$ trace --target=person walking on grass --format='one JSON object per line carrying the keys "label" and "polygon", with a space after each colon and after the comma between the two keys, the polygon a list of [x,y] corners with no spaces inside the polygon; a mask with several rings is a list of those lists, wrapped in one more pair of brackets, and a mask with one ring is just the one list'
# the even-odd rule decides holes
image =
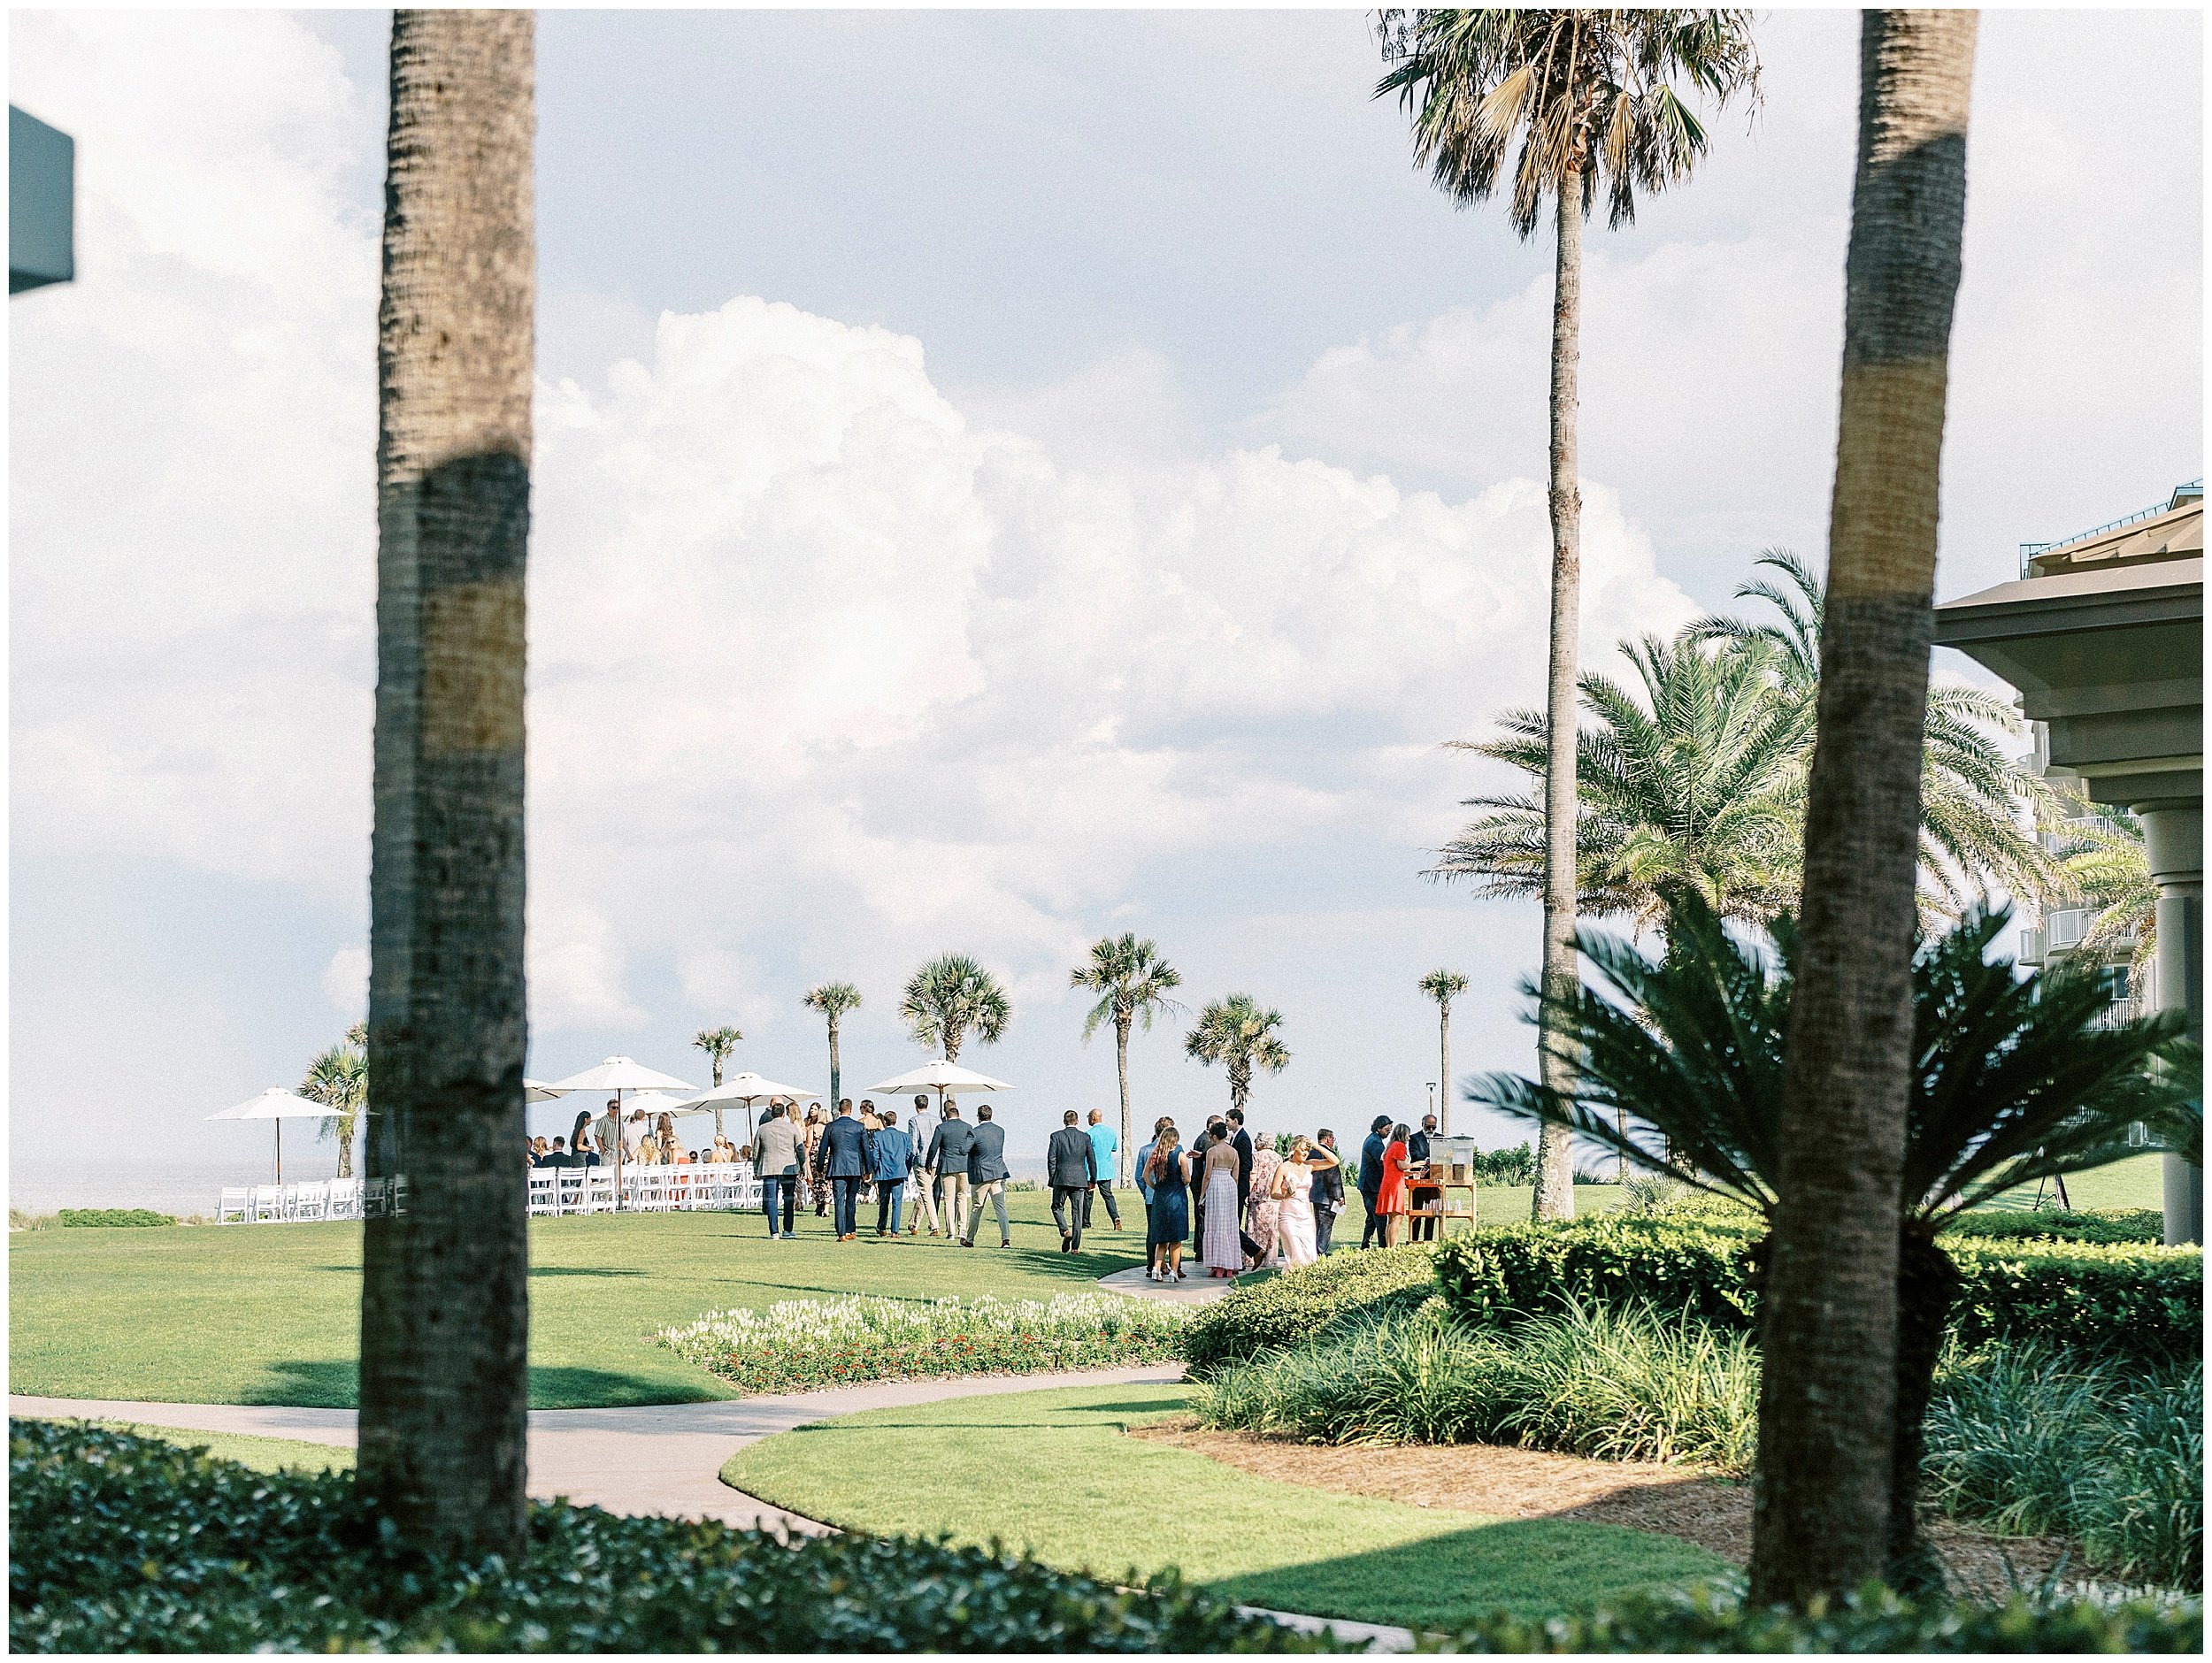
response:
{"label": "person walking on grass", "polygon": [[1093,1199],[1102,1199],[1113,1230],[1118,1233],[1124,1229],[1113,1186],[1120,1138],[1113,1127],[1106,1123],[1103,1110],[1094,1108],[1088,1113],[1087,1131],[1093,1143],[1097,1179],[1084,1199],[1084,1223],[1087,1230],[1091,1225]]}
{"label": "person walking on grass", "polygon": [[840,1104],[840,1112],[824,1126],[818,1146],[818,1168],[833,1195],[835,1235],[840,1243],[856,1239],[858,1195],[866,1180],[865,1133],[849,1099]]}
{"label": "person walking on grass", "polygon": [[799,1175],[805,1153],[805,1138],[795,1105],[787,1104],[762,1123],[755,1141],[757,1169],[762,1182],[763,1209],[767,1216],[770,1239],[793,1238]]}
{"label": "person walking on grass", "polygon": [[1181,1261],[1190,1223],[1189,1193],[1191,1172],[1188,1160],[1179,1147],[1179,1136],[1171,1121],[1163,1121],[1138,1172],[1148,1194],[1148,1279],[1161,1283],[1187,1279]]}
{"label": "person walking on grass", "polygon": [[918,1157],[914,1205],[908,1222],[908,1234],[916,1235],[926,1218],[932,1238],[939,1234],[939,1218],[934,1198],[935,1170],[928,1162],[928,1153],[933,1146],[934,1123],[926,1119],[931,1101],[926,1094],[916,1094],[910,1121],[912,1139]]}
{"label": "person walking on grass", "polygon": [[1053,1215],[1062,1235],[1062,1253],[1079,1252],[1086,1202],[1100,1172],[1093,1139],[1079,1127],[1077,1111],[1071,1109],[1064,1113],[1064,1125],[1048,1140],[1047,1153],[1048,1181],[1051,1189]]}
{"label": "person walking on grass", "polygon": [[905,1187],[918,1163],[911,1137],[898,1126],[896,1111],[886,1110],[879,1116],[880,1123],[869,1140],[867,1156],[869,1169],[877,1186],[878,1219],[875,1236],[896,1239],[900,1228]]}
{"label": "person walking on grass", "polygon": [[979,1106],[969,1156],[970,1212],[961,1245],[972,1248],[979,1233],[986,1197],[992,1202],[1001,1235],[1001,1247],[1010,1247],[1010,1230],[1004,1192],[1009,1171],[1003,1157],[1005,1134],[1002,1128],[993,1123],[993,1108],[987,1103]]}
{"label": "person walking on grass", "polygon": [[1384,1226],[1379,1206],[1384,1171],[1384,1160],[1388,1146],[1387,1133],[1392,1123],[1388,1115],[1378,1115],[1371,1124],[1371,1133],[1363,1144],[1357,1184],[1364,1203],[1365,1219],[1361,1245],[1363,1249],[1385,1242]]}
{"label": "person walking on grass", "polygon": [[[957,1238],[969,1184],[969,1161],[973,1141],[973,1130],[960,1119],[957,1105],[947,1100],[942,1118],[933,1134],[926,1164],[933,1176],[937,1210],[941,1215],[946,1236]],[[936,1223],[932,1223],[932,1236],[938,1234]]]}
{"label": "person walking on grass", "polygon": [[1333,1130],[1324,1128],[1317,1132],[1317,1149],[1326,1152],[1330,1158],[1326,1166],[1316,1166],[1313,1172],[1310,1197],[1314,1213],[1317,1256],[1325,1256],[1333,1250],[1333,1227],[1347,1201],[1342,1167]]}
{"label": "person walking on grass", "polygon": [[1424,1116],[1421,1129],[1408,1138],[1409,1159],[1416,1170],[1410,1194],[1411,1240],[1417,1241],[1432,1240],[1436,1238],[1442,1197],[1441,1187],[1431,1182],[1432,1139],[1437,1135],[1438,1117],[1432,1114]]}

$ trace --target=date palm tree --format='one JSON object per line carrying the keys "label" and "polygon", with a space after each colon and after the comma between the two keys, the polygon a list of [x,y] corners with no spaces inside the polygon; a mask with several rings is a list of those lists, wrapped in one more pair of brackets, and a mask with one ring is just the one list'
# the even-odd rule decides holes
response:
{"label": "date palm tree", "polygon": [[[2056,863],[2016,813],[2015,804],[2025,801],[2039,817],[2051,812],[2052,789],[2039,775],[2003,752],[1990,732],[2018,737],[2022,724],[2011,706],[1978,688],[1944,683],[1929,687],[1923,737],[1917,908],[1924,929],[1943,916],[1956,917],[1970,900],[1997,886],[2018,899],[2047,902],[2065,886]],[[1779,579],[1758,579],[1739,586],[1736,598],[1765,600],[1781,614],[1779,621],[1752,621],[1715,615],[1691,625],[1687,633],[1699,639],[1763,643],[1771,648],[1775,690],[1806,711],[1804,763],[1810,765],[1811,717],[1817,702],[1824,593],[1820,579],[1805,562],[1786,549],[1768,549],[1756,563],[1780,574]]]}
{"label": "date palm tree", "polygon": [[[1582,225],[1604,187],[1614,227],[1632,220],[1638,195],[1684,180],[1708,147],[1707,132],[1674,86],[1677,80],[1720,106],[1740,94],[1756,100],[1759,67],[1746,11],[1653,9],[1385,10],[1379,29],[1387,69],[1375,96],[1397,95],[1411,117],[1416,162],[1461,206],[1491,197],[1511,156],[1509,222],[1525,241],[1537,233],[1548,197],[1554,206],[1555,267],[1550,387],[1550,507],[1553,537],[1545,808],[1544,973],[1563,997],[1574,971],[1579,507],[1578,418]],[[1536,1217],[1570,1217],[1573,1207],[1571,1154],[1564,1138],[1548,1129],[1540,1139]],[[1572,1060],[1548,1033],[1540,1034],[1540,1055],[1548,1080],[1565,1090]]]}
{"label": "date palm tree", "polygon": [[1220,1064],[1226,1069],[1233,1107],[1241,1109],[1247,1102],[1255,1069],[1271,1074],[1279,1073],[1290,1060],[1290,1054],[1276,1034],[1283,1018],[1278,1010],[1260,1008],[1248,994],[1234,993],[1203,1006],[1194,1028],[1185,1037],[1186,1054],[1207,1065]]}
{"label": "date palm tree", "polygon": [[1450,1015],[1453,1000],[1468,987],[1468,979],[1463,974],[1439,968],[1420,977],[1419,989],[1440,1006],[1440,1130],[1447,1137],[1450,1131],[1450,1107],[1453,1095],[1450,1039]]}
{"label": "date palm tree", "polygon": [[1792,1005],[1778,1132],[1782,1159],[1763,1321],[1764,1352],[1749,1583],[1755,1599],[1798,1605],[1840,1594],[1881,1571],[1889,1555],[1898,1384],[1901,1189],[1913,1072],[1913,947],[1948,344],[1959,274],[1975,12],[1899,9],[1863,14],[1859,142],[1847,266],[1844,344],[1816,743],[1808,790],[1800,977]]}
{"label": "date palm tree", "polygon": [[[2183,1125],[2201,1076],[2176,1012],[2110,1025],[2108,999],[2093,967],[2078,962],[2021,980],[2012,962],[1990,954],[2008,914],[1977,904],[1945,932],[1924,936],[1911,962],[1911,1074],[1901,1171],[1894,1291],[1900,1319],[1886,1573],[1899,1585],[1924,1585],[1940,1574],[1916,1530],[1922,1426],[1959,1276],[1937,1238],[1959,1213],[2019,1185],[2096,1167],[2139,1152],[2128,1143],[2131,1124]],[[1578,944],[1590,973],[1566,1019],[1584,1058],[1577,1102],[1511,1074],[1485,1076],[1472,1099],[1512,1116],[1555,1124],[1607,1146],[1625,1161],[1740,1202],[1774,1223],[1784,1173],[1786,1053],[1792,1005],[1803,980],[1805,945],[1787,914],[1773,921],[1768,945],[1731,932],[1694,889],[1672,897],[1664,955],[1648,959],[1632,943],[1586,931]]]}
{"label": "date palm tree", "polygon": [[[712,1029],[703,1029],[695,1032],[691,1044],[709,1055],[711,1070],[711,1086],[718,1088],[723,1084],[725,1062],[730,1053],[745,1037],[737,1027],[726,1024]],[[724,1106],[718,1101],[713,1107],[716,1138],[720,1141],[724,1134]]]}
{"label": "date palm tree", "polygon": [[1178,1008],[1167,995],[1182,983],[1180,975],[1162,955],[1154,941],[1126,933],[1118,938],[1102,938],[1092,945],[1088,962],[1071,970],[1071,985],[1101,996],[1087,1015],[1082,1032],[1086,1043],[1102,1023],[1112,1023],[1116,1035],[1120,1114],[1118,1181],[1125,1186],[1131,1179],[1132,1119],[1128,1065],[1128,1045],[1133,1024],[1140,1019],[1149,1032],[1156,1012]]}
{"label": "date palm tree", "polygon": [[924,965],[913,974],[903,991],[899,1010],[918,1045],[941,1049],[946,1061],[956,1061],[965,1038],[972,1032],[983,1044],[995,1043],[1010,1020],[1010,1002],[995,977],[970,956],[949,954]]}
{"label": "date palm tree", "polygon": [[802,995],[802,1004],[826,1019],[830,1081],[829,1101],[833,1113],[841,1100],[841,1075],[839,1046],[842,1017],[863,1004],[862,996],[857,987],[849,982],[838,981],[819,984]]}
{"label": "date palm tree", "polygon": [[366,1105],[365,1023],[356,1023],[339,1042],[311,1059],[299,1088],[299,1095],[341,1111],[337,1115],[319,1123],[319,1140],[335,1139],[338,1145],[337,1177],[349,1180],[354,1175],[354,1143],[360,1112]]}
{"label": "date palm tree", "polygon": [[[1758,640],[1709,646],[1686,638],[1669,644],[1649,636],[1625,651],[1640,680],[1640,695],[1594,671],[1581,677],[1583,704],[1597,721],[1578,734],[1578,890],[1586,914],[1630,916],[1640,931],[1658,923],[1666,888],[1687,883],[1729,916],[1758,921],[1794,902],[1801,851],[1804,775],[1814,713],[1809,704],[1781,698],[1773,691],[1775,649]],[[1431,877],[1474,882],[1483,895],[1532,897],[1542,893],[1548,845],[1543,802],[1534,793],[1474,797],[1465,806],[1489,809],[1440,850]],[[1548,729],[1541,713],[1526,709],[1506,712],[1500,738],[1454,746],[1514,766],[1540,781],[1548,766]]]}
{"label": "date palm tree", "polygon": [[401,9],[394,12],[379,334],[378,590],[367,1080],[371,1107],[361,1304],[358,1487],[411,1544],[472,1559],[495,1552],[518,1563],[525,1543],[528,1299],[525,1138],[525,575],[529,524],[534,287],[533,14],[526,11]]}

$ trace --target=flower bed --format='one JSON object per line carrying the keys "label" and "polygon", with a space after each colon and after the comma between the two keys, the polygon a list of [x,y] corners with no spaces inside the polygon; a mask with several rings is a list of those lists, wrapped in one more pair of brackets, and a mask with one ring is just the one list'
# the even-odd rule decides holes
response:
{"label": "flower bed", "polygon": [[975,1374],[1052,1372],[1164,1361],[1179,1356],[1187,1316],[1181,1307],[1111,1295],[1069,1294],[1046,1300],[945,1299],[926,1302],[862,1295],[816,1301],[782,1301],[763,1310],[738,1308],[657,1331],[657,1342],[748,1392],[803,1391],[872,1380]]}

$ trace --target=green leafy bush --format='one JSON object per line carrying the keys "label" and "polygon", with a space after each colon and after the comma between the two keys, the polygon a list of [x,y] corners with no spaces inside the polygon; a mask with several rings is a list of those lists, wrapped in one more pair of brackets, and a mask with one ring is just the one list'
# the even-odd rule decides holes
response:
{"label": "green leafy bush", "polygon": [[2133,1363],[2082,1361],[2046,1345],[1990,1348],[1947,1368],[1927,1420],[1925,1492],[1935,1506],[2008,1533],[2059,1534],[2078,1539],[2091,1564],[2130,1582],[2201,1589],[2204,1451],[2201,1365],[2193,1364],[2146,1373]]}
{"label": "green leafy bush", "polygon": [[1677,1315],[1663,1317],[1640,1307],[1572,1308],[1500,1328],[1461,1323],[1433,1297],[1416,1311],[1356,1324],[1318,1344],[1270,1353],[1210,1376],[1194,1398],[1203,1423],[1322,1444],[1497,1442],[1617,1460],[1683,1460],[1732,1474],[1748,1471],[1755,1445],[1759,1365],[1747,1337]]}
{"label": "green leafy bush", "polygon": [[[1647,1216],[1603,1215],[1562,1223],[1528,1224],[1452,1238],[1437,1255],[1438,1282],[1455,1310],[1471,1319],[1498,1322],[1569,1306],[1639,1302],[1749,1332],[1756,1324],[1752,1252],[1763,1227],[1745,1209],[1678,1209]],[[1962,1345],[2043,1339],[2077,1350],[2154,1365],[2199,1353],[2202,1341],[2201,1251],[2146,1245],[1966,1238],[1944,1242],[1964,1283],[1951,1315],[1952,1332]]]}
{"label": "green leafy bush", "polygon": [[1435,1291],[1435,1247],[1410,1244],[1399,1248],[1335,1253],[1311,1265],[1239,1285],[1222,1299],[1204,1307],[1183,1331],[1183,1356],[1194,1375],[1315,1337],[1340,1318],[1416,1304]]}
{"label": "green leafy bush", "polygon": [[713,1314],[657,1333],[660,1344],[750,1392],[798,1391],[866,1380],[990,1373],[1024,1373],[1121,1366],[1171,1360],[1179,1354],[1188,1313],[1174,1305],[1101,1292],[1007,1301],[991,1298],[922,1301],[856,1294],[826,1300],[783,1300],[764,1310],[739,1309]]}
{"label": "green leafy bush", "polygon": [[714,1523],[616,1516],[588,1506],[532,1504],[526,1558],[511,1571],[495,1559],[464,1564],[408,1553],[345,1474],[260,1473],[174,1445],[79,1425],[11,1421],[11,1642],[19,1652],[457,1651],[462,1652],[1181,1652],[1320,1650],[1318,1643],[1166,1578],[1131,1592],[999,1552],[849,1533],[784,1544],[772,1536]]}
{"label": "green leafy bush", "polygon": [[59,1226],[66,1228],[135,1228],[174,1226],[179,1221],[173,1215],[144,1208],[115,1209],[81,1209],[63,1208],[56,1215]]}
{"label": "green leafy bush", "polygon": [[2163,1217],[2156,1208],[2093,1210],[1972,1210],[1958,1215],[1946,1225],[1943,1238],[1947,1244],[1964,1238],[2040,1238],[2108,1245],[2133,1243],[2160,1245],[2163,1242]]}
{"label": "green leafy bush", "polygon": [[1837,1603],[1818,1603],[1808,1613],[1750,1606],[1735,1587],[1718,1585],[1619,1601],[1586,1615],[1533,1621],[1501,1614],[1456,1635],[1446,1649],[1482,1653],[1707,1652],[1985,1653],[2007,1652],[2193,1654],[2201,1651],[2202,1613],[2198,1603],[2135,1600],[2110,1606],[2086,1600],[2051,1600],[2017,1595],[2001,1607],[1945,1602],[1909,1603],[1884,1586],[1872,1584]]}

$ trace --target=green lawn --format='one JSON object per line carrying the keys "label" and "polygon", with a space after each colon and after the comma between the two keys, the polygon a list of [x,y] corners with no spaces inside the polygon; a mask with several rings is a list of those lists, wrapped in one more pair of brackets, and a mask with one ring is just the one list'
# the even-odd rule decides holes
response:
{"label": "green lawn", "polygon": [[[2147,1208],[2156,1210],[2163,1207],[2162,1157],[2154,1153],[2132,1157],[2107,1167],[2071,1176],[2066,1181],[2069,1199],[2073,1207],[2088,1210]],[[2006,1209],[2033,1206],[2038,1186],[2028,1185],[1997,1199],[1991,1207]],[[2043,1186],[2046,1200],[2052,1199],[2050,1185]]]}
{"label": "green lawn", "polygon": [[353,1447],[259,1436],[218,1433],[116,1422],[95,1422],[104,1429],[165,1440],[185,1447],[203,1449],[215,1458],[231,1460],[263,1473],[297,1468],[313,1471],[349,1470],[356,1465]]}
{"label": "green lawn", "polygon": [[810,1516],[877,1534],[949,1532],[963,1544],[1002,1540],[1056,1565],[1122,1581],[1176,1566],[1187,1578],[1247,1603],[1317,1614],[1417,1626],[1461,1623],[1501,1607],[1530,1618],[1562,1613],[1632,1589],[1714,1576],[1728,1568],[1719,1559],[1674,1537],[1572,1521],[1504,1521],[1267,1480],[1190,1452],[1121,1437],[1122,1429],[1179,1411],[1187,1396],[1181,1387],[1088,1387],[993,1396],[847,1416],[767,1439],[744,1449],[723,1468],[726,1483]]}

